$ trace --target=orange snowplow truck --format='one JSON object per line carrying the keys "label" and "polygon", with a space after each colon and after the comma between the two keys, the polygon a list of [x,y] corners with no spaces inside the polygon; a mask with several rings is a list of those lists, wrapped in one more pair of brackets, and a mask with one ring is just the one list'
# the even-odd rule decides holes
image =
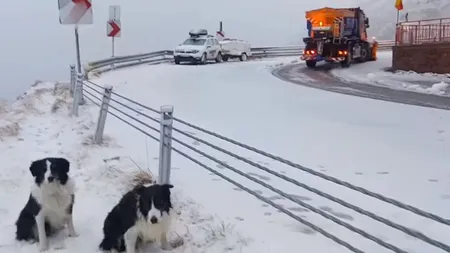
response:
{"label": "orange snowplow truck", "polygon": [[372,60],[376,60],[377,43],[374,39],[372,42],[368,42],[367,30],[369,27],[369,20],[361,8],[330,8],[326,7],[324,8],[308,11],[306,13],[308,37],[303,38],[305,45],[304,52],[301,59],[306,61],[306,65],[311,68],[315,67],[317,63],[321,61],[332,62],[339,62],[344,67],[349,67],[352,61],[363,62]]}

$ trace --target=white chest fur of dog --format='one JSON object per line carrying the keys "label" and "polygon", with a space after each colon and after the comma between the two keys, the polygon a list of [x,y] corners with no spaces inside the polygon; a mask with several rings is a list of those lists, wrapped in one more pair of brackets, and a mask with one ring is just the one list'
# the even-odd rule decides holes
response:
{"label": "white chest fur of dog", "polygon": [[[150,242],[156,240],[160,240],[162,234],[166,234],[170,228],[171,223],[171,219],[172,217],[166,213],[162,213],[164,215],[160,216],[160,220],[157,224],[152,224],[149,220],[144,217],[139,217],[135,225],[134,224],[134,229],[138,232],[139,236],[145,242]],[[151,209],[154,210],[156,209]]]}
{"label": "white chest fur of dog", "polygon": [[73,180],[69,179],[65,185],[47,184],[43,184],[40,186],[34,184],[31,191],[31,194],[41,206],[41,214],[45,216],[45,218],[53,227],[58,228],[62,228],[66,222],[69,215],[67,212],[67,210],[72,203],[72,196],[74,192],[75,185]]}

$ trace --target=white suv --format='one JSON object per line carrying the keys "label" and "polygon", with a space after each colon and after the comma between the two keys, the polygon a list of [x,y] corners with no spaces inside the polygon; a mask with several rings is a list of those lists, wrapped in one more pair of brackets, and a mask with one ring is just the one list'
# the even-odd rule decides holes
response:
{"label": "white suv", "polygon": [[214,60],[217,62],[223,62],[221,46],[218,40],[214,36],[208,35],[207,30],[203,29],[194,29],[189,32],[190,37],[187,39],[174,50],[174,58],[175,64],[179,64],[182,62],[191,62],[205,64],[209,60]]}

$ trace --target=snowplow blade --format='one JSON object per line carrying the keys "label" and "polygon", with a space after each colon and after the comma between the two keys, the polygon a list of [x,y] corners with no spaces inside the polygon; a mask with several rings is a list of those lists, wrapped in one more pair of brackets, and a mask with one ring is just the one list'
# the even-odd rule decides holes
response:
{"label": "snowplow blade", "polygon": [[371,59],[369,60],[374,61],[376,61],[377,60],[377,56],[378,42],[374,42],[372,45],[371,54]]}

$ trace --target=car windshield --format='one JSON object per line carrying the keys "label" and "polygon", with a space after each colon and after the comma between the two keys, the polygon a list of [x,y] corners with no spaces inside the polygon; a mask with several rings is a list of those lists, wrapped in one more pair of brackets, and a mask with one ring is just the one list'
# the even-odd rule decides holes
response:
{"label": "car windshield", "polygon": [[186,40],[183,44],[184,45],[191,45],[200,46],[205,44],[206,40],[207,39],[196,39],[190,38]]}

